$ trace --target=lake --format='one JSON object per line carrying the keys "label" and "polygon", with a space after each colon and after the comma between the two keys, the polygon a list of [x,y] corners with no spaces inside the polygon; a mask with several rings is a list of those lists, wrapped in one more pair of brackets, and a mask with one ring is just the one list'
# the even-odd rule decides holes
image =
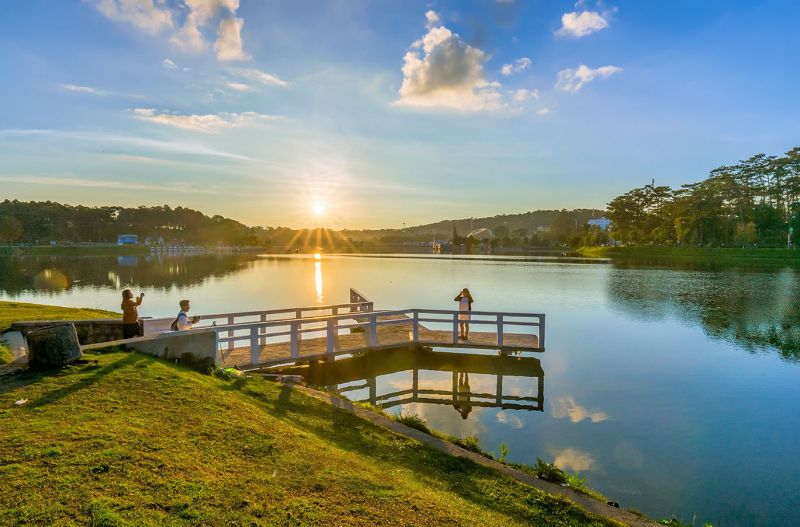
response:
{"label": "lake", "polygon": [[[746,269],[677,269],[528,257],[372,256],[262,256],[242,255],[159,258],[126,257],[112,258],[40,257],[0,258],[0,299],[118,310],[122,286],[146,292],[141,316],[174,316],[180,298],[189,298],[197,314],[347,302],[350,286],[374,300],[377,308],[456,308],[452,299],[461,287],[469,287],[475,299],[474,309],[547,313],[547,351],[542,354],[526,354],[543,373],[541,410],[472,406],[466,413],[448,404],[413,402],[392,406],[390,410],[420,413],[434,429],[462,436],[477,434],[484,449],[497,453],[501,443],[509,448],[508,460],[534,464],[539,457],[585,477],[588,484],[622,504],[658,518],[674,515],[687,523],[709,521],[717,525],[797,525],[800,495],[797,484],[800,466],[800,273],[792,268]],[[379,395],[408,388],[416,367],[420,387],[447,392],[455,382],[453,372],[430,369],[424,358],[381,370],[372,389]],[[497,382],[491,368],[506,368],[496,352],[483,352],[486,358],[453,357],[453,364],[483,364],[467,380],[471,392],[493,393]],[[539,396],[540,380],[511,364],[503,385],[504,393],[531,399]],[[356,399],[370,396],[366,388],[347,392]]]}

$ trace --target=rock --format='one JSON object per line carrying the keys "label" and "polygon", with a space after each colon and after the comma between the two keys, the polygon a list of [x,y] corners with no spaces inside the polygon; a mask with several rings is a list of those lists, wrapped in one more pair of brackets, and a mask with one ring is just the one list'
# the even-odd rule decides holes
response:
{"label": "rock", "polygon": [[42,370],[62,368],[82,357],[80,345],[75,327],[70,322],[41,328],[31,331],[26,335],[29,367],[34,370]]}

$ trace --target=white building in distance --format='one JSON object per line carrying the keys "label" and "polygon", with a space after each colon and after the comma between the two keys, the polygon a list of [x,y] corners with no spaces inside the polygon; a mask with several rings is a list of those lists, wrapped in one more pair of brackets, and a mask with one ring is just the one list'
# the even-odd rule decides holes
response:
{"label": "white building in distance", "polygon": [[588,225],[593,226],[599,227],[601,230],[606,231],[611,223],[611,220],[606,218],[595,218],[588,220]]}

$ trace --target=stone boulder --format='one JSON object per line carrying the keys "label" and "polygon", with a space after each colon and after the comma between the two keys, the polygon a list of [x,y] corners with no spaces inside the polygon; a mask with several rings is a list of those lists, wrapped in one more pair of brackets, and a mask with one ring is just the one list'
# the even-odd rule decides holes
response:
{"label": "stone boulder", "polygon": [[48,326],[33,330],[27,333],[26,337],[28,350],[28,359],[29,367],[34,370],[60,369],[77,360],[82,356],[81,349],[76,330],[71,323]]}

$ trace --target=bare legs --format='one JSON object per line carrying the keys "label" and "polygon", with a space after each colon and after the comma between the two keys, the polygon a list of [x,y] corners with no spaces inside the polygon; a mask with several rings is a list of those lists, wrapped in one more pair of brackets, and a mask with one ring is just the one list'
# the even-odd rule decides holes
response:
{"label": "bare legs", "polygon": [[469,334],[469,323],[467,322],[461,322],[459,323],[460,331],[460,338],[466,340],[468,340]]}

